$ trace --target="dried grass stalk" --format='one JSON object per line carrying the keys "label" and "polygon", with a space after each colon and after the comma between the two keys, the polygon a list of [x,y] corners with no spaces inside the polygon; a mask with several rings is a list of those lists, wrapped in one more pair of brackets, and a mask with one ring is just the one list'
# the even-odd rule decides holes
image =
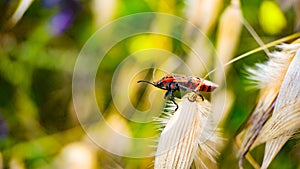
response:
{"label": "dried grass stalk", "polygon": [[239,0],[232,0],[231,3],[224,11],[221,15],[218,27],[216,47],[217,57],[214,61],[215,68],[224,68],[225,72],[221,71],[216,71],[212,76],[212,80],[213,78],[215,83],[220,84],[220,89],[217,95],[221,97],[225,95],[227,96],[226,101],[221,120],[220,125],[223,125],[228,116],[232,105],[233,105],[235,98],[231,90],[224,87],[225,83],[223,82],[226,81],[224,74],[228,70],[229,66],[225,68],[222,66],[233,57],[239,41],[242,28],[242,24],[243,18]]}
{"label": "dried grass stalk", "polygon": [[224,64],[230,60],[234,55],[235,50],[238,44],[242,27],[242,23],[243,19],[242,12],[241,12],[239,0],[232,0],[230,6],[227,7],[221,16],[220,19],[217,36],[217,53],[222,64]]}
{"label": "dried grass stalk", "polygon": [[[281,51],[271,53],[270,60],[264,64],[257,64],[255,69],[247,69],[250,73],[250,77],[256,85],[261,90],[258,103],[247,123],[246,134],[240,150],[241,155],[240,157],[239,166],[242,167],[242,162],[248,151],[259,144],[267,141],[265,156],[262,167],[267,167],[277,153],[286,141],[295,131],[291,133],[286,131],[297,128],[298,123],[294,123],[289,127],[287,128],[285,123],[287,119],[291,117],[298,118],[295,112],[298,108],[294,106],[297,103],[295,97],[300,97],[299,93],[295,87],[299,89],[299,85],[292,83],[292,76],[295,76],[299,73],[290,73],[291,69],[295,72],[297,66],[293,63],[298,61],[294,59],[300,56],[295,56],[296,51],[300,48],[300,44],[294,43],[296,44],[284,45],[278,46]],[[287,93],[287,90],[295,90],[294,93]],[[294,102],[287,98],[292,96]],[[278,138],[277,142],[273,142],[274,138]],[[268,120],[272,113],[273,114],[270,120]]]}
{"label": "dried grass stalk", "polygon": [[10,19],[9,18],[9,23],[8,23],[10,28],[14,27],[21,19],[30,6],[32,4],[33,0],[21,0],[21,2],[20,0],[17,8],[14,12]]}
{"label": "dried grass stalk", "polygon": [[[186,15],[190,22],[194,24],[199,27],[204,34],[209,34],[213,28],[216,22],[221,8],[223,4],[223,0],[188,0],[187,3]],[[187,32],[189,32],[191,28],[187,28]]]}
{"label": "dried grass stalk", "polygon": [[207,166],[207,160],[215,164],[215,159],[218,153],[216,149],[217,143],[219,136],[214,132],[214,126],[208,117],[211,110],[211,104],[206,100],[202,102],[201,99],[191,102],[188,97],[184,97],[181,102],[178,103],[179,107],[177,111],[172,116],[172,108],[167,108],[166,112],[167,116],[162,118],[158,118],[157,121],[163,125],[161,126],[165,126],[161,134],[158,145],[157,150],[155,157],[154,169],[170,168],[183,169],[190,168],[194,160],[196,168],[211,168],[211,166]]}
{"label": "dried grass stalk", "polygon": [[276,155],[289,138],[294,134],[300,129],[300,87],[299,83],[300,79],[300,50],[299,48],[291,63],[289,67],[282,83],[274,109],[272,116],[264,126],[259,135],[257,139],[257,144],[261,143],[266,142],[265,155],[263,161],[262,168],[267,168]]}
{"label": "dried grass stalk", "polygon": [[91,4],[91,9],[93,13],[94,22],[96,27],[97,28],[102,26],[112,20],[115,13],[116,8],[118,3],[117,0],[108,0],[110,1],[104,0],[93,0]]}

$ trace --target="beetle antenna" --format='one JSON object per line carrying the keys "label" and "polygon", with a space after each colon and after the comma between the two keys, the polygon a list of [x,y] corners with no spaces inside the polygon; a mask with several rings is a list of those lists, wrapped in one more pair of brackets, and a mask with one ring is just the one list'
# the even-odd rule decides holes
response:
{"label": "beetle antenna", "polygon": [[152,82],[151,82],[143,80],[140,80],[136,83],[144,82],[150,84],[154,86],[157,86]]}

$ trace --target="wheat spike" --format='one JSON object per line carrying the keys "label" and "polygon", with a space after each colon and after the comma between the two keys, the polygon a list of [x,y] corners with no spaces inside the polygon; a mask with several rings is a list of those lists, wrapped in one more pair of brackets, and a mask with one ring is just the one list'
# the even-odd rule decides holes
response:
{"label": "wheat spike", "polygon": [[[247,69],[250,74],[249,78],[252,79],[253,83],[256,84],[256,87],[261,88],[258,103],[247,123],[248,125],[246,134],[240,150],[240,155],[239,166],[242,167],[242,163],[245,156],[249,150],[253,148],[260,143],[262,143],[261,139],[258,139],[259,135],[265,135],[261,131],[268,119],[272,114],[278,106],[278,94],[282,89],[282,84],[286,76],[287,71],[295,54],[295,53],[300,46],[299,44],[292,44],[288,45],[285,44],[277,46],[281,51],[270,53],[270,60],[264,64],[256,64],[257,69]],[[277,154],[274,152],[270,154]]]}
{"label": "wheat spike", "polygon": [[[209,118],[208,120],[211,107],[211,104],[207,100],[203,101],[204,102],[198,100],[194,102],[190,101],[188,97],[184,97],[182,101],[178,101],[179,108],[173,115],[169,115],[166,119],[158,119],[158,121],[166,122],[165,126],[161,134],[158,145],[157,150],[155,157],[154,169],[170,168],[185,169],[191,167],[193,160],[198,168],[207,168],[205,159],[215,163],[215,159],[218,152],[216,149],[217,141],[220,140],[219,137],[210,126],[214,126]],[[171,114],[173,113],[169,112]]]}
{"label": "wheat spike", "polygon": [[289,138],[294,134],[299,131],[300,125],[300,87],[299,83],[300,79],[300,51],[299,48],[291,63],[288,69],[281,86],[272,116],[264,126],[258,137],[257,142],[266,142],[265,155],[263,160],[262,169],[267,168],[276,155]]}

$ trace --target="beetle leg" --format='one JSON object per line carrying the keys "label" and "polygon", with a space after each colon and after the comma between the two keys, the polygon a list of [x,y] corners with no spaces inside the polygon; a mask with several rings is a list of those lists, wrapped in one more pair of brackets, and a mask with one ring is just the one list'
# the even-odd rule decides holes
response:
{"label": "beetle leg", "polygon": [[169,92],[169,98],[172,99],[173,99],[173,91],[171,89]]}
{"label": "beetle leg", "polygon": [[169,96],[170,91],[168,89],[167,91],[164,95],[164,99],[167,99],[168,94]]}
{"label": "beetle leg", "polygon": [[179,88],[189,91],[195,92],[195,91],[187,87],[180,84],[178,84]]}
{"label": "beetle leg", "polygon": [[177,103],[175,102],[173,98],[171,99],[170,99],[176,106],[175,111],[177,111],[178,107],[179,107]]}
{"label": "beetle leg", "polygon": [[187,87],[182,85],[178,84],[179,87],[188,91],[194,92],[196,94],[201,97],[202,101],[204,101],[204,97],[198,92]]}
{"label": "beetle leg", "polygon": [[177,110],[179,106],[178,105],[174,100],[173,96],[173,92],[174,91],[170,90],[169,95],[170,100],[176,105],[175,111],[177,111]]}
{"label": "beetle leg", "polygon": [[195,93],[197,94],[201,97],[202,101],[204,101],[204,97],[199,93]]}
{"label": "beetle leg", "polygon": [[167,96],[169,96],[169,100],[171,100],[176,106],[175,112],[178,108],[178,104],[174,101],[173,96],[173,91],[171,90],[169,90],[165,93],[164,98],[165,99],[167,99]]}

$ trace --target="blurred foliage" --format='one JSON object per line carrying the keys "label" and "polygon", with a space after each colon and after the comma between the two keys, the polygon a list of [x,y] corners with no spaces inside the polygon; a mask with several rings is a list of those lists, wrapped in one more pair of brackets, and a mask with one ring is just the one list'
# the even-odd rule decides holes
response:
{"label": "blurred foliage", "polygon": [[[109,153],[92,144],[82,130],[78,122],[72,103],[72,72],[78,54],[86,41],[97,29],[114,19],[127,15],[140,12],[164,12],[188,19],[186,13],[188,1],[178,0],[163,1],[143,0],[130,0],[126,1],[114,0],[110,1],[98,0],[102,2],[96,3],[97,0],[49,0],[33,1],[18,22],[11,24],[11,18],[22,0],[17,1],[3,0],[0,4],[0,153],[0,168],[62,168],[66,165],[71,168],[76,162],[72,158],[68,153],[79,154],[83,151],[91,155],[91,162],[85,165],[91,168],[146,168],[152,165],[153,158],[137,159],[120,157]],[[100,109],[107,118],[119,112],[113,107],[110,92],[112,76],[119,63],[131,53],[148,48],[158,48],[165,49],[185,58],[189,49],[177,40],[155,35],[140,35],[123,40],[111,49],[99,67],[96,82],[97,97]],[[220,168],[237,168],[237,161],[233,138],[236,132],[250,113],[256,102],[257,90],[246,90],[247,82],[243,71],[245,65],[252,65],[257,62],[261,62],[267,59],[262,51],[233,64],[227,75],[228,88],[232,90],[236,99],[226,120],[223,131],[227,141],[218,161]],[[241,1],[242,13],[265,43],[293,33],[296,17],[293,10],[289,9],[282,13],[278,9],[273,13],[274,7],[262,6],[261,0]],[[299,145],[296,151],[293,146],[296,141],[292,139],[275,159],[270,168],[296,168],[299,164]],[[146,137],[155,135],[152,124],[139,124],[127,121],[127,126],[134,137]],[[259,46],[246,29],[243,29],[236,55],[241,54]],[[140,110],[150,105],[145,95],[150,92],[140,87],[136,93],[138,99],[132,101]],[[258,161],[262,159],[263,149],[258,149],[252,154]],[[216,27],[208,36],[213,43],[216,36]],[[94,4],[102,4],[96,11],[92,8]],[[154,98],[163,102],[162,91],[158,91],[161,97]],[[224,1],[221,12],[228,5],[229,1]],[[105,10],[107,4],[112,6],[111,10]],[[251,168],[249,164],[245,164],[245,168]],[[80,141],[83,145],[73,144]],[[69,145],[72,144],[72,148],[65,148]],[[146,78],[151,79],[150,73]]]}

